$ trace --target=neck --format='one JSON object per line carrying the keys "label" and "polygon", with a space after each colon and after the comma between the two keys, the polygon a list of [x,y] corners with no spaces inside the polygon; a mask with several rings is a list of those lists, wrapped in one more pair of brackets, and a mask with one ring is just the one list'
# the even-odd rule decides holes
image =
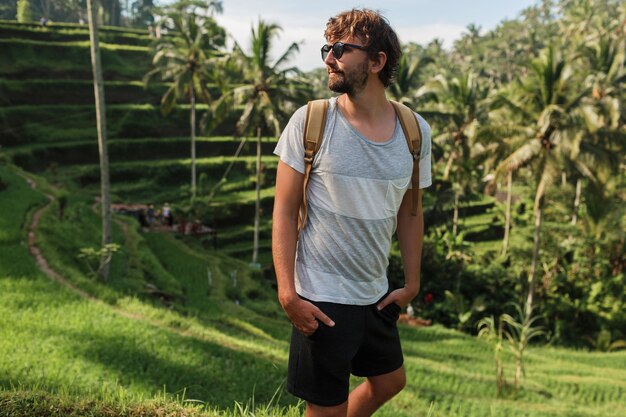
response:
{"label": "neck", "polygon": [[339,104],[345,112],[352,116],[360,118],[369,118],[373,119],[385,114],[390,105],[386,97],[384,88],[382,84],[378,85],[370,85],[369,82],[362,91],[352,95],[346,94],[341,95],[338,99]]}

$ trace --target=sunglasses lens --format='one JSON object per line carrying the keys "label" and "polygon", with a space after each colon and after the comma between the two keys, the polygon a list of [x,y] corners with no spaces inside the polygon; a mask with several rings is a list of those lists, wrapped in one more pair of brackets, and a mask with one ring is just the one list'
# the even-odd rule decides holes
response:
{"label": "sunglasses lens", "polygon": [[328,54],[331,48],[329,45],[325,45],[321,48],[321,52],[322,60],[324,60],[325,61]]}
{"label": "sunglasses lens", "polygon": [[340,59],[343,54],[344,48],[344,44],[341,42],[336,42],[332,47],[333,57],[334,55],[335,59]]}
{"label": "sunglasses lens", "polygon": [[343,42],[338,42],[331,46],[327,45],[322,46],[321,51],[322,60],[326,60],[328,53],[332,50],[333,55],[335,59],[339,59],[342,57],[344,50],[345,46]]}

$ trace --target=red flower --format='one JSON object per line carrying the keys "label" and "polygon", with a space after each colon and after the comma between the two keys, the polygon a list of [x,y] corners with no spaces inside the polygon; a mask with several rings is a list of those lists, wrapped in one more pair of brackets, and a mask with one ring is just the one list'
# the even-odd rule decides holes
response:
{"label": "red flower", "polygon": [[425,295],[424,300],[426,304],[429,304],[433,301],[433,297],[434,298],[432,293],[429,293]]}

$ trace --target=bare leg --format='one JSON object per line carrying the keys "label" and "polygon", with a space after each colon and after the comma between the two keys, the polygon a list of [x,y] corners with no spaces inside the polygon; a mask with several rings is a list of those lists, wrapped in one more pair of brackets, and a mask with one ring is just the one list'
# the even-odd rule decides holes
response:
{"label": "bare leg", "polygon": [[317,405],[307,402],[306,407],[306,412],[305,417],[345,417],[347,413],[348,407],[348,403],[347,401],[337,406],[330,407],[326,407]]}
{"label": "bare leg", "polygon": [[403,389],[406,383],[406,377],[404,367],[398,369],[386,374],[367,378],[367,380],[355,388],[350,394],[348,404],[348,417],[369,417],[380,407]]}

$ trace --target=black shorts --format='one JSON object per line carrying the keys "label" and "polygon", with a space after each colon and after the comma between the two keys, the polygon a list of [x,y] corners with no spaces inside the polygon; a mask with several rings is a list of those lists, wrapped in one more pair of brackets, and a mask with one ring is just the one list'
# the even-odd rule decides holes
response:
{"label": "black shorts", "polygon": [[290,393],[311,403],[322,406],[335,406],[343,403],[348,399],[350,374],[362,377],[378,376],[399,369],[404,363],[397,326],[397,321],[401,308],[397,304],[392,303],[379,312],[375,304],[364,306],[337,304],[326,302],[312,302],[336,323],[334,327],[329,327],[320,322],[317,330],[308,338],[294,327],[292,331],[289,360],[287,388]]}

